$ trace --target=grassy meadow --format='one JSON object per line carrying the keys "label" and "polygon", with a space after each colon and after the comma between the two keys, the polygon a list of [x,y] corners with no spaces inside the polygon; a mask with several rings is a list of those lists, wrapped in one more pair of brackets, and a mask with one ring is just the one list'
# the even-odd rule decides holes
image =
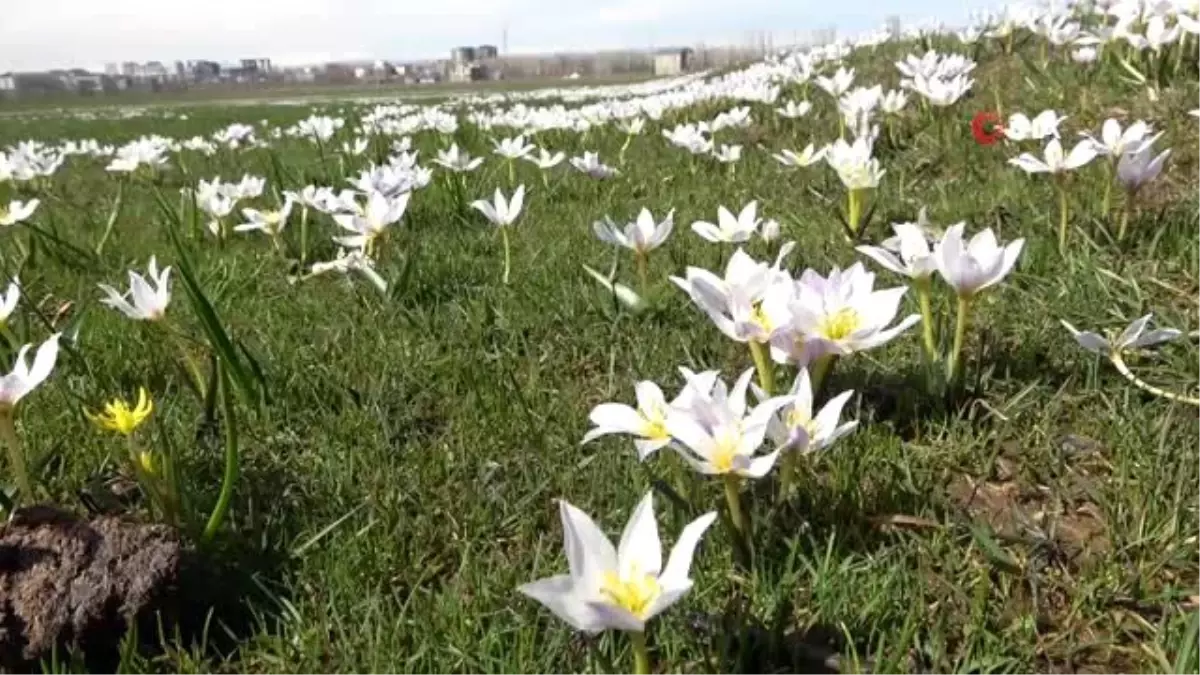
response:
{"label": "grassy meadow", "polygon": [[[556,499],[568,499],[615,537],[644,492],[655,489],[660,528],[668,542],[701,513],[724,508],[720,483],[692,472],[673,451],[639,463],[628,438],[615,435],[582,445],[590,409],[605,401],[633,402],[634,382],[657,381],[670,396],[683,384],[679,367],[720,370],[727,382],[754,365],[745,346],[723,336],[669,277],[691,266],[720,271],[735,247],[706,242],[689,229],[757,199],[760,216],[781,223],[775,242],[755,237],[743,247],[756,260],[772,261],[784,241],[796,242],[784,266],[794,274],[862,262],[888,288],[907,281],[870,262],[847,241],[838,215],[846,189],[823,161],[806,168],[785,169],[770,154],[839,136],[836,101],[811,84],[785,86],[781,98],[813,102],[808,116],[785,120],[770,105],[720,100],[669,112],[631,140],[609,123],[587,132],[542,131],[530,139],[570,157],[592,151],[621,172],[606,181],[560,166],[543,172],[519,161],[513,182],[490,140],[518,133],[463,123],[451,138],[431,131],[414,134],[423,164],[451,142],[487,160],[464,178],[466,200],[489,199],[496,188],[529,190],[513,229],[511,283],[501,284],[501,237],[478,212],[465,207],[451,176],[438,169],[380,245],[375,268],[390,283],[386,294],[353,276],[324,275],[292,282],[299,270],[296,214],[276,250],[268,238],[244,233],[218,243],[179,189],[247,173],[267,178],[267,192],[240,206],[272,205],[281,192],[309,185],[342,187],[395,139],[378,139],[363,157],[339,158],[302,139],[271,139],[269,147],[188,154],[153,174],[126,179],[121,209],[101,254],[95,252],[118,192],[105,161],[71,156],[52,179],[0,185],[0,198],[41,198],[26,224],[4,228],[4,276],[20,276],[22,302],[6,323],[13,347],[64,329],[68,341],[49,380],[19,405],[18,431],[41,491],[38,497],[83,514],[115,477],[127,474],[122,438],[97,430],[84,413],[146,387],[156,407],[137,438],[173,458],[188,499],[205,516],[219,497],[230,426],[236,426],[241,468],[227,519],[212,542],[196,546],[180,585],[179,622],[125,637],[120,668],[140,672],[620,672],[629,668],[629,648],[619,632],[590,637],[572,630],[515,588],[566,569]],[[1083,67],[1052,49],[1041,67],[1039,38],[1024,31],[1012,55],[998,42],[932,37],[929,46],[977,60],[974,88],[951,107],[923,110],[917,98],[888,118],[873,151],[887,173],[874,191],[862,244],[890,237],[890,223],[927,219],[939,227],[993,228],[1001,242],[1026,241],[1014,273],[974,302],[959,387],[944,388],[923,356],[918,325],[881,348],[841,359],[817,399],[854,389],[843,415],[859,428],[803,464],[793,497],[776,501],[774,476],[742,483],[756,553],[738,560],[728,528],[715,524],[702,539],[691,572],[696,586],[650,625],[650,652],[659,672],[1197,671],[1198,420],[1194,407],[1134,388],[1105,360],[1083,350],[1061,324],[1115,331],[1152,311],[1155,323],[1186,334],[1149,355],[1126,357],[1141,378],[1167,390],[1196,396],[1198,297],[1197,105],[1195,58],[1149,96],[1118,64]],[[1057,248],[1060,197],[1046,175],[1028,175],[1007,162],[1041,142],[976,144],[969,122],[980,111],[1068,114],[1060,130],[1067,149],[1107,119],[1146,120],[1173,151],[1161,176],[1143,194],[1122,242],[1114,234],[1121,189],[1103,213],[1104,158],[1069,174],[1069,243]],[[102,282],[124,289],[127,269],[143,270],[150,255],[177,270],[184,257],[263,400],[202,398],[178,368],[178,349],[156,328],[100,305]],[[0,147],[27,139],[93,139],[119,145],[148,133],[184,140],[238,122],[286,127],[315,112],[348,118],[339,144],[369,107],[334,103],[312,106],[190,106],[127,117],[22,114],[0,123]],[[649,256],[645,311],[629,312],[582,268],[609,269],[638,289],[632,256],[596,239],[592,223],[609,214],[618,223],[674,209],[675,233]],[[732,168],[670,146],[660,131],[750,104],[753,124],[716,134],[745,147]],[[901,77],[892,63],[927,45],[907,40],[860,48],[844,60],[859,84],[895,89]],[[207,367],[207,327],[177,272],[167,316],[187,350]],[[334,259],[338,248],[328,216],[310,212],[308,262]],[[943,351],[953,335],[954,294],[941,284],[933,295],[936,336]],[[58,670],[96,668],[88,654],[69,652],[42,666]],[[129,518],[154,519],[144,497],[123,502]],[[777,381],[790,385],[795,368],[778,366]],[[904,297],[901,314],[916,312],[916,297]]]}

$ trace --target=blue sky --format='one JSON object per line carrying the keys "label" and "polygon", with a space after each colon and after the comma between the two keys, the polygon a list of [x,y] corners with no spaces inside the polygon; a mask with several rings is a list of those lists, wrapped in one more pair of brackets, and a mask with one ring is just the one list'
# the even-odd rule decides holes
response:
{"label": "blue sky", "polygon": [[444,57],[453,44],[499,44],[506,24],[510,52],[528,52],[744,42],[749,31],[771,31],[777,45],[813,30],[833,26],[846,33],[878,26],[891,14],[910,22],[934,17],[953,24],[963,23],[969,11],[996,5],[984,0],[651,0],[207,0],[7,0],[0,32],[0,71],[72,66],[98,67],[107,62],[209,58],[221,61],[263,56],[287,63],[310,63],[338,59],[411,59]]}

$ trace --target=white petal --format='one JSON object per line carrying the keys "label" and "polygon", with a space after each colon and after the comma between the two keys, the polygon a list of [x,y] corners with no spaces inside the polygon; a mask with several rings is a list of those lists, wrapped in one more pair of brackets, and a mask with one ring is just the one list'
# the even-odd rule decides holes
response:
{"label": "white petal", "polygon": [[662,549],[657,527],[653,504],[653,491],[646,494],[636,507],[622,534],[617,551],[617,555],[622,576],[637,574],[647,574],[658,575],[662,568]]}

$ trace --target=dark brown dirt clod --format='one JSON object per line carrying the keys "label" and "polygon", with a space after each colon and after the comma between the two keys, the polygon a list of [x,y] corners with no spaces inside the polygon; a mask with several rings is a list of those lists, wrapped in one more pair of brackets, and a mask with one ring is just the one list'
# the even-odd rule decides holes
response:
{"label": "dark brown dirt clod", "polygon": [[154,611],[176,586],[182,549],[175,531],[165,526],[140,524],[109,516],[84,521],[68,513],[46,505],[20,509],[9,523],[0,527],[0,666],[12,669],[47,655],[52,647],[101,645],[112,648],[131,622]]}

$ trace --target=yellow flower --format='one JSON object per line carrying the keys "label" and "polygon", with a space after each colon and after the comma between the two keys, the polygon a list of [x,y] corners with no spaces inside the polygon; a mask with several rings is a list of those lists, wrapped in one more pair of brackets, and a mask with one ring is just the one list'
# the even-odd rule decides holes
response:
{"label": "yellow flower", "polygon": [[113,431],[123,435],[128,436],[147,419],[153,410],[153,405],[144,387],[139,387],[137,406],[132,407],[123,400],[117,399],[105,405],[104,411],[96,414],[85,411],[88,418],[101,429]]}
{"label": "yellow flower", "polygon": [[140,451],[137,456],[138,463],[143,471],[150,476],[154,476],[156,472],[156,466],[153,454],[148,451]]}

